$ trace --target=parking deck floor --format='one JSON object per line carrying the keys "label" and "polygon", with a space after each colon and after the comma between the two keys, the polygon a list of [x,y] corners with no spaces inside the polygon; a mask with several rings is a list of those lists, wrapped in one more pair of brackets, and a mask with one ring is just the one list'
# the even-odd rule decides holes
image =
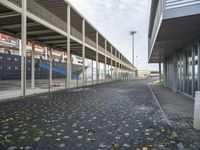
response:
{"label": "parking deck floor", "polygon": [[[11,150],[18,149],[27,149],[47,150],[51,149],[80,150],[107,150],[111,149],[128,150],[139,149],[143,150],[154,149],[190,149],[199,149],[199,143],[191,143],[185,142],[189,139],[183,139],[181,133],[177,133],[177,129],[168,125],[163,115],[147,85],[150,80],[133,80],[135,81],[121,82],[116,82],[94,86],[82,89],[74,89],[64,92],[58,92],[51,95],[46,95],[33,97],[20,100],[10,101],[0,103],[0,149],[7,149]],[[197,131],[192,130],[190,131],[196,133],[195,139],[199,135]]]}

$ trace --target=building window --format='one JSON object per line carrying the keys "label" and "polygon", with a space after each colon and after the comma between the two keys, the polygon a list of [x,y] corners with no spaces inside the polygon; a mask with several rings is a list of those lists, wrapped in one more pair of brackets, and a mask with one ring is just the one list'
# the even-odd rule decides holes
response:
{"label": "building window", "polygon": [[187,52],[186,53],[186,77],[185,88],[186,86],[185,92],[190,95],[192,95],[192,49],[191,49]]}
{"label": "building window", "polygon": [[199,64],[198,60],[199,62],[198,57],[198,46],[196,45],[193,47],[194,51],[194,91],[193,92],[197,91],[198,89],[198,69],[199,65],[197,64]]}

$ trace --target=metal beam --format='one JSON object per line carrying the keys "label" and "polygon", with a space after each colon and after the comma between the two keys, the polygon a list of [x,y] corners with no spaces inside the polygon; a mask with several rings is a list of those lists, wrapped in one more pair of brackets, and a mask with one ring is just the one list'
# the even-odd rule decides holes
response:
{"label": "metal beam", "polygon": [[20,14],[13,12],[8,12],[4,13],[0,13],[0,19],[7,18],[11,17],[20,16]]}
{"label": "metal beam", "polygon": [[[47,33],[54,33],[56,31],[50,30],[37,30],[35,31],[28,31],[27,34],[30,35],[44,34]],[[16,34],[20,34],[22,33],[18,33]]]}
{"label": "metal beam", "polygon": [[[64,45],[64,43],[62,44],[54,44],[54,46],[59,46],[57,47],[62,46],[67,46],[66,42]],[[80,44],[76,43],[72,43],[69,45],[73,46],[77,46],[82,47]]]}
{"label": "metal beam", "polygon": [[54,46],[61,47],[67,47],[67,46],[66,42],[65,44],[54,44]]}
{"label": "metal beam", "polygon": [[43,43],[50,44],[63,43],[66,43],[67,40],[54,40],[45,42]]}
{"label": "metal beam", "polygon": [[37,38],[37,39],[42,40],[47,40],[58,39],[64,38],[63,39],[67,38],[61,35],[54,35],[52,36],[42,36]]}
{"label": "metal beam", "polygon": [[[0,28],[1,30],[6,29],[14,29],[22,27],[22,24],[12,24],[14,25],[9,25],[1,26]],[[40,25],[36,22],[30,22],[32,23],[27,23],[27,27],[35,26]]]}

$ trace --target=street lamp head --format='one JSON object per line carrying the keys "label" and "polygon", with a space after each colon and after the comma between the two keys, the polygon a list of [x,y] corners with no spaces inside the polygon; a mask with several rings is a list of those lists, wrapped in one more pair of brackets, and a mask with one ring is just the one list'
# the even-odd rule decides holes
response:
{"label": "street lamp head", "polygon": [[137,31],[133,30],[135,31],[130,31],[130,35],[133,35],[137,33]]}

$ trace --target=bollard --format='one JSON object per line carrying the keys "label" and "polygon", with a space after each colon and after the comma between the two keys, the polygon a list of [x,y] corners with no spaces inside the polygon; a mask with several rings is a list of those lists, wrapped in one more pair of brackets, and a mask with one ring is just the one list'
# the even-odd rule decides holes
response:
{"label": "bollard", "polygon": [[200,130],[200,91],[196,91],[195,98],[194,113],[194,127],[196,130]]}

